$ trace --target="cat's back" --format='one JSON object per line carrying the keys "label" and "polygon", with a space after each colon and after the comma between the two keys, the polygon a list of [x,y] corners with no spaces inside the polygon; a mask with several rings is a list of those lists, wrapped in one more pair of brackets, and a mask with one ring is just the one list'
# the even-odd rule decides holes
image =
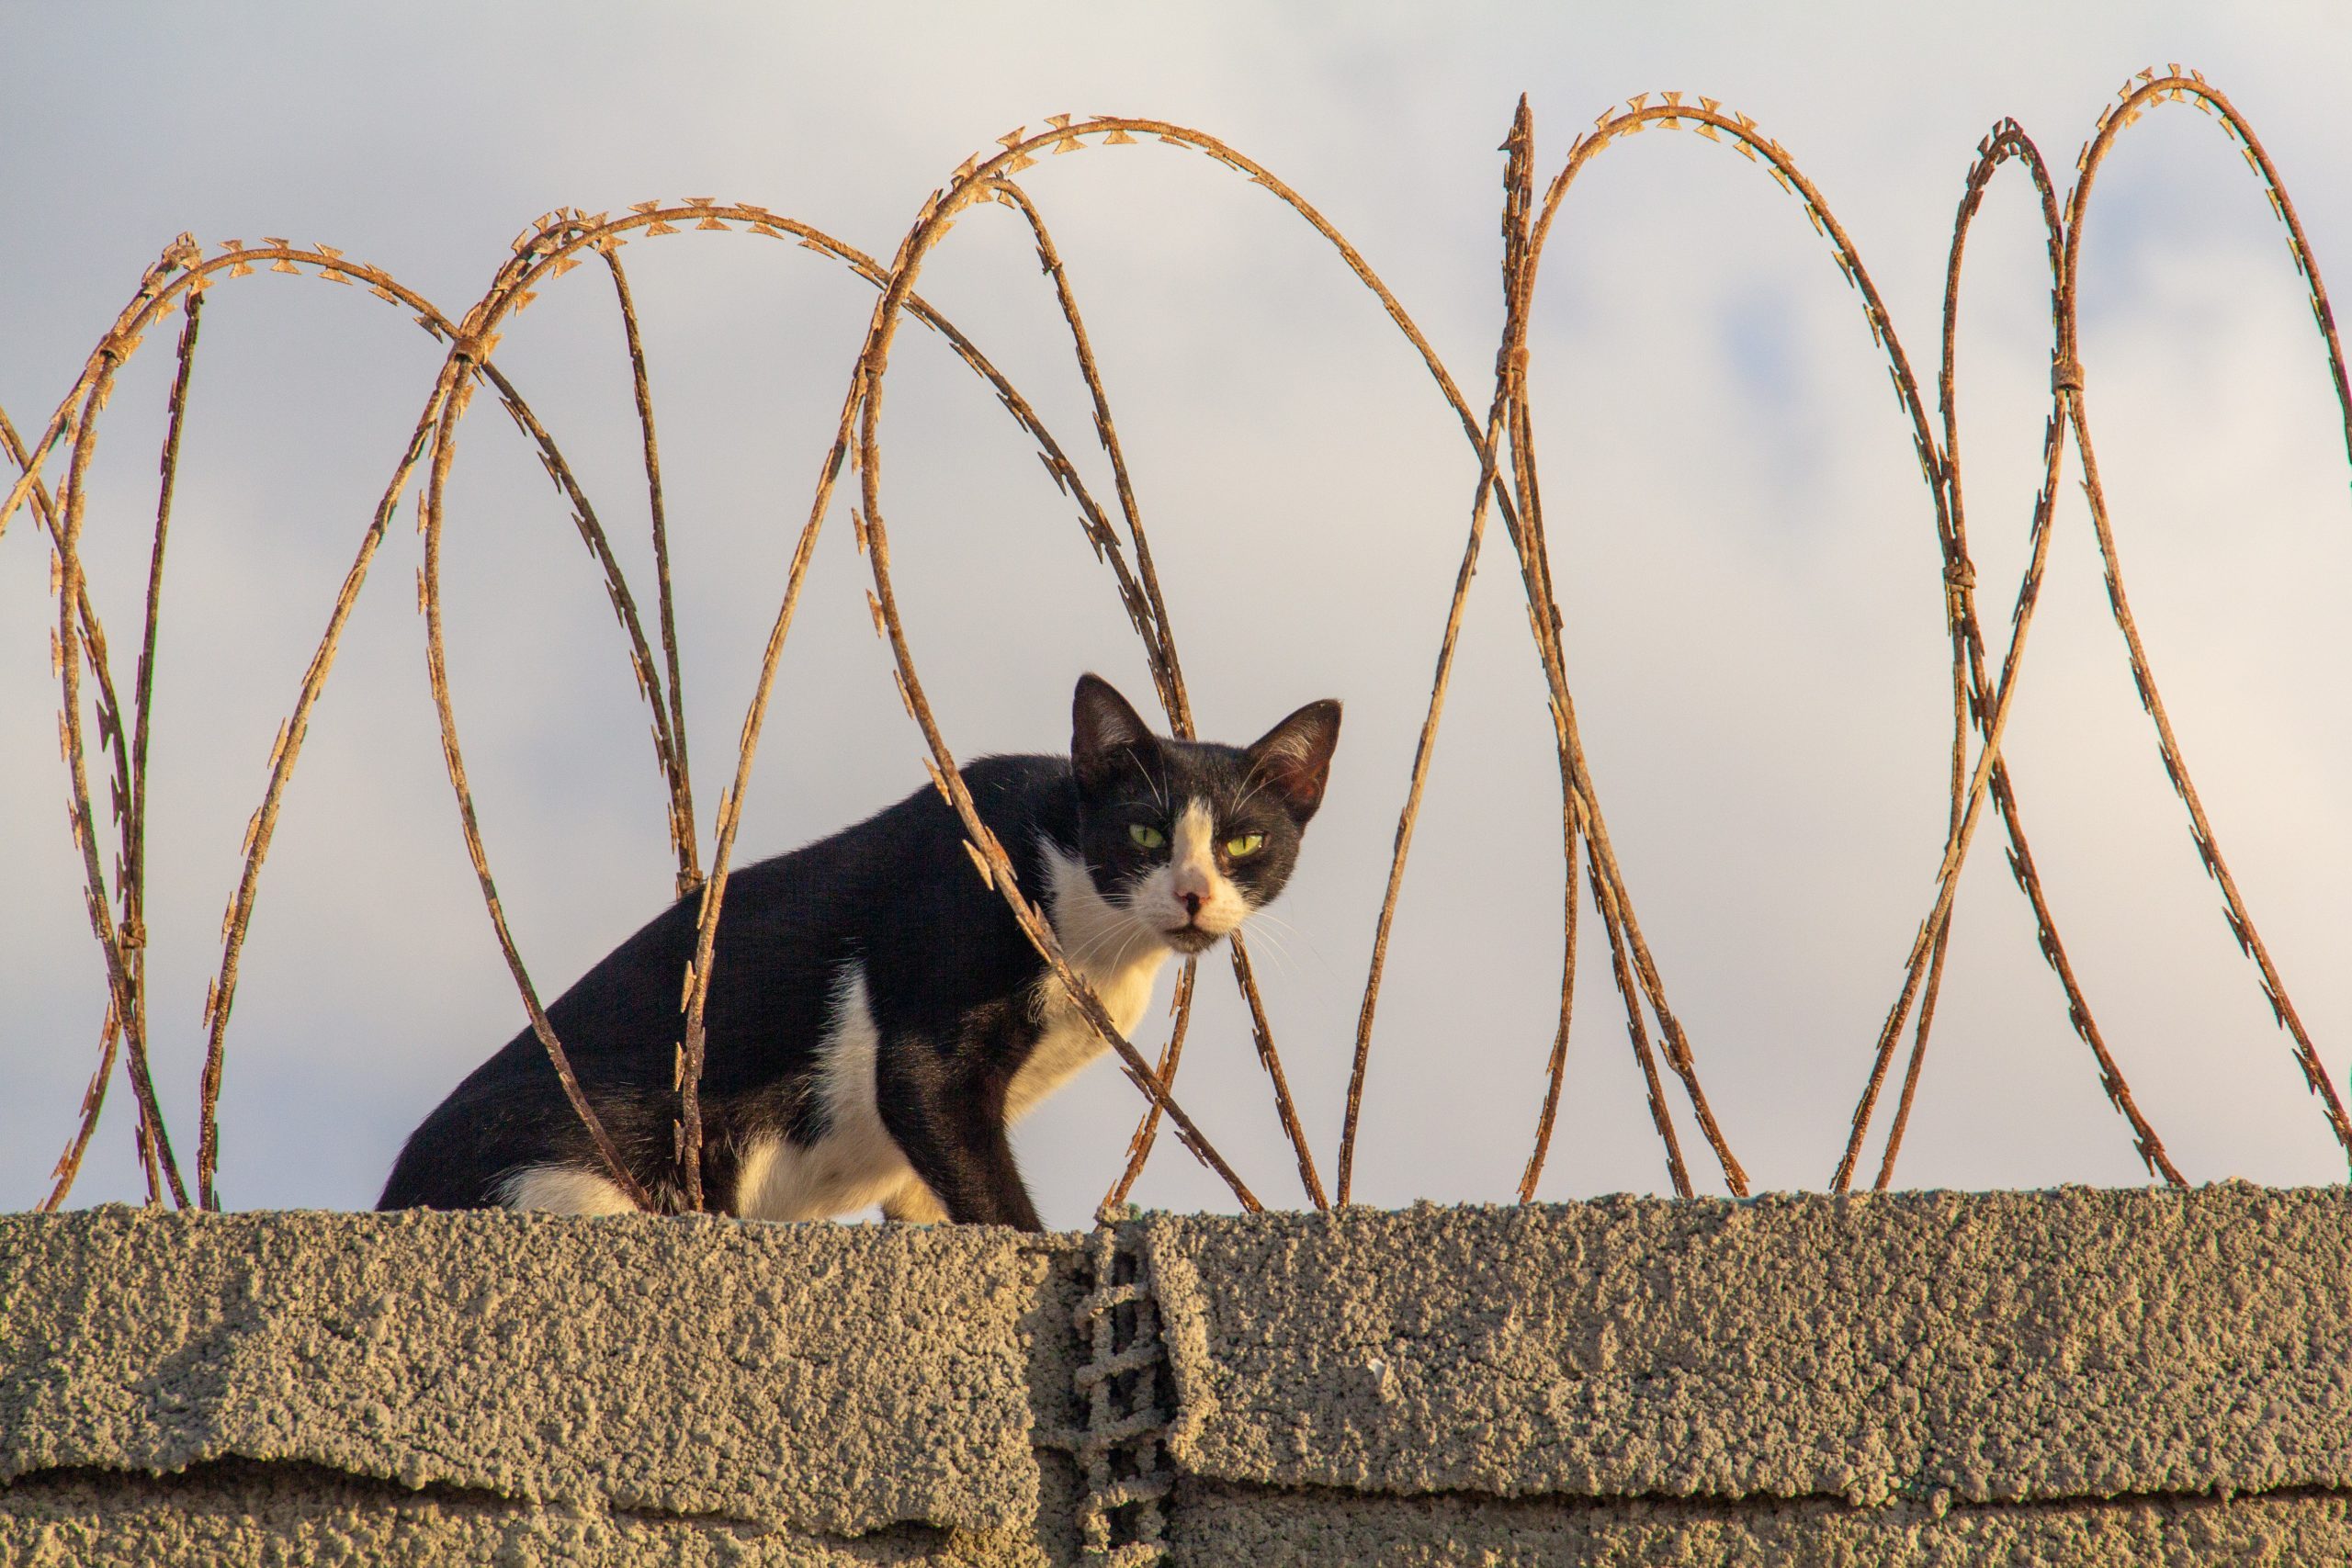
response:
{"label": "cat's back", "polygon": [[[829,965],[854,957],[870,971],[923,970],[967,976],[985,989],[999,970],[1035,955],[1000,896],[983,880],[972,859],[963,824],[940,791],[928,785],[874,816],[832,836],[748,869],[747,926],[793,931],[797,943],[825,950]],[[960,769],[978,812],[1012,858],[1019,886],[1035,895],[1044,885],[1043,841],[1069,842],[1076,837],[1076,797],[1067,758],[1011,753],[977,759]],[[737,898],[730,880],[726,916],[734,915]],[[745,937],[760,942],[764,933],[748,929]]]}
{"label": "cat's back", "polygon": [[[981,881],[967,853],[963,826],[942,795],[928,784],[864,820],[801,847],[734,870],[725,886],[708,1008],[711,1033],[723,1040],[751,1031],[775,1050],[808,1043],[824,1026],[831,992],[845,964],[856,960],[899,968],[950,963],[1023,940],[998,896]],[[681,986],[696,946],[703,894],[695,891],[677,900],[614,948],[549,1006],[548,1016],[570,1054],[591,1074],[618,1069],[620,1059],[646,1055],[675,1033]],[[996,755],[977,760],[961,770],[979,814],[1013,858],[1019,881],[1035,887],[1042,875],[1038,836],[1067,837],[1073,822],[1068,759],[1041,755]],[[518,1072],[536,1078],[544,1068],[544,1049],[526,1027],[460,1088]]]}
{"label": "cat's back", "polygon": [[[739,908],[824,924],[855,926],[905,918],[907,900],[959,902],[972,888],[987,894],[971,865],[962,823],[939,790],[928,785],[835,834],[734,871],[729,881],[721,934]],[[1050,755],[1006,754],[979,758],[960,770],[982,819],[1004,844],[1023,881],[1038,863],[1036,840],[1040,833],[1067,840],[1075,829],[1075,812],[1069,761]],[[693,923],[699,901],[691,895],[673,908]]]}
{"label": "cat's back", "polygon": [[[707,1010],[706,1110],[718,1114],[744,1095],[764,1101],[816,1067],[823,1041],[838,1024],[839,993],[854,976],[877,1009],[918,999],[958,1007],[1024,983],[1037,960],[1000,897],[982,881],[967,854],[963,826],[941,793],[928,784],[865,819],[810,843],[733,871],[726,883]],[[547,1009],[585,1090],[623,1143],[666,1142],[684,980],[695,954],[703,893],[680,897],[607,953]],[[460,1207],[495,1201],[503,1171],[545,1159],[587,1167],[594,1163],[536,1034],[526,1026],[463,1080],[408,1141],[380,1205]],[[1067,840],[1075,826],[1075,803],[1068,759],[1032,754],[980,758],[961,770],[981,817],[1009,852],[1023,886],[1042,886],[1041,835]]]}

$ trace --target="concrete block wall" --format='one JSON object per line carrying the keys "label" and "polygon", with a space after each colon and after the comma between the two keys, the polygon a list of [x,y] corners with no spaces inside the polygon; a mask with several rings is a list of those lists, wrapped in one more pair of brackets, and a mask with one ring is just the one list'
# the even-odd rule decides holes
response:
{"label": "concrete block wall", "polygon": [[1794,1197],[1227,1217],[1148,1216],[1087,1236],[1034,1238],[987,1230],[508,1215],[164,1214],[119,1209],[0,1217],[0,1564],[371,1562],[657,1563],[2325,1563],[2352,1562],[2352,1193],[2231,1186],[2192,1190]]}

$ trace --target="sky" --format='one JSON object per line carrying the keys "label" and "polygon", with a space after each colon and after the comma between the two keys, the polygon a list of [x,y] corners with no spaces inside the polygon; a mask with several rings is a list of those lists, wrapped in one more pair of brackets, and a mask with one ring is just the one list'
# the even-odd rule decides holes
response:
{"label": "sky", "polygon": [[[2336,125],[2351,26],[2321,6],[13,6],[0,9],[0,404],[28,434],[46,423],[145,267],[184,229],[208,245],[282,234],[382,266],[454,315],[537,214],[693,195],[762,204],[886,256],[964,157],[1052,114],[1137,114],[1210,131],[1274,171],[1378,269],[1481,408],[1491,394],[1498,298],[1499,152],[1527,95],[1540,181],[1611,103],[1645,91],[1703,93],[1778,138],[1844,223],[1924,381],[1938,355],[1944,261],[1978,138],[2017,118],[2063,176],[2102,107],[2134,70],[2192,64],[2228,93],[2263,140],[2297,201],[2323,275],[2352,254],[2352,152]],[[1634,904],[1718,1116],[1758,1190],[1827,1183],[1941,853],[1950,695],[1932,512],[1882,360],[1826,249],[1758,168],[1693,137],[1646,136],[1580,178],[1549,243],[1531,324],[1532,400],[1566,660],[1596,786]],[[1335,773],[1292,886],[1250,931],[1285,1066],[1325,1181],[1335,1165],[1358,999],[1476,476],[1476,460],[1423,367],[1330,247],[1247,178],[1154,141],[1043,161],[1021,178],[1053,229],[1102,367],[1204,735],[1244,742],[1303,702],[1347,705]],[[2345,703],[2342,585],[2352,571],[2345,437],[2318,334],[2261,190],[2216,129],[2183,105],[2152,114],[2101,175],[2084,242],[2081,353],[2132,605],[2188,764],[2247,905],[2340,1085],[2352,1063],[2352,713]],[[247,944],[223,1090],[220,1191],[229,1207],[357,1208],[370,1204],[405,1133],[525,1020],[479,897],[435,739],[404,509],[367,586],[284,808]],[[148,827],[153,1049],[166,1118],[185,1161],[194,1146],[205,981],[277,726],[444,353],[405,311],[266,271],[209,295],[173,516]],[[2345,1161],[2219,912],[2139,710],[2070,454],[2048,577],[2006,744],[2024,820],[2087,998],[2142,1107],[2190,1180],[2341,1180]],[[1512,1197],[1536,1124],[1561,967],[1558,775],[1509,544],[1492,534],[1472,594],[1381,997],[1355,1197],[1379,1205]],[[524,958],[552,997],[671,895],[660,784],[603,586],[526,443],[485,400],[463,428],[444,563],[452,682],[489,854]],[[682,233],[624,253],[643,318],[675,568],[705,858],[763,644],[872,303],[859,280],[810,252],[744,235]],[[928,333],[901,335],[882,421],[895,570],[914,657],[957,756],[1067,746],[1069,687],[1082,670],[1148,703],[1145,665],[1073,514],[986,388]],[[47,546],[21,513],[0,534],[0,1206],[31,1206],[72,1127],[95,1058],[106,987],[62,810]],[[1940,1010],[1897,1184],[1941,1188],[2145,1181],[1987,828],[1962,875]],[[739,852],[806,843],[923,785],[922,742],[893,692],[839,503],[787,646]],[[1998,638],[2025,556],[2048,404],[2047,278],[2030,188],[2004,173],[1971,234],[1958,370],[1970,518],[1986,626]],[[575,467],[649,599],[644,489],[627,359],[607,283],[584,267],[515,319],[496,351]],[[958,223],[922,286],[1035,403],[1101,495],[1112,493],[1054,304],[1018,219],[987,208]],[[1566,1086],[1541,1196],[1668,1189],[1594,919],[1585,920]],[[169,379],[169,333],[155,333],[100,425],[86,569],[120,660],[136,638]],[[1178,1096],[1269,1204],[1305,1202],[1221,959],[1204,970]],[[1023,1122],[1015,1146],[1049,1224],[1080,1225],[1115,1174],[1140,1101],[1100,1064]],[[73,1201],[136,1201],[131,1123],[119,1080]],[[1164,1139],[1135,1197],[1170,1209],[1228,1207],[1222,1186]],[[1671,1096],[1702,1191],[1724,1189]]]}

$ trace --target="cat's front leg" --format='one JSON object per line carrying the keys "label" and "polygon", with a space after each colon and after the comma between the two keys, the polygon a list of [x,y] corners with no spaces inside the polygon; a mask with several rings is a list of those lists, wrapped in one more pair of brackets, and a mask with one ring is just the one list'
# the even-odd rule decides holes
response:
{"label": "cat's front leg", "polygon": [[884,1126],[949,1220],[961,1224],[996,1224],[1037,1233],[1044,1228],[1013,1158],[1005,1123],[1003,1083],[973,1067],[970,1050],[941,1046],[918,1037],[886,1040],[877,1054],[877,1106]]}

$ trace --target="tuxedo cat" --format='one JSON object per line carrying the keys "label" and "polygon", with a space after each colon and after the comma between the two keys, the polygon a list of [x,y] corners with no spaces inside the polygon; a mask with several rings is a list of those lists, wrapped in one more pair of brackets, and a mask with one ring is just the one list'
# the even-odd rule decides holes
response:
{"label": "tuxedo cat", "polygon": [[[749,1218],[813,1220],[879,1204],[891,1219],[1042,1226],[1008,1143],[1008,1124],[1104,1049],[967,854],[960,821],[929,786],[861,824],[729,876],[707,1004],[703,1179],[711,1208]],[[1247,749],[1158,738],[1113,686],[1089,673],[1074,692],[1072,754],[985,757],[962,770],[977,808],[1122,1032],[1133,1032],[1168,955],[1206,950],[1284,886],[1324,791],[1341,713],[1333,700],[1303,706]],[[408,1139],[378,1204],[380,1209],[511,1207],[586,1214],[628,1212],[528,1027],[458,1087]],[[636,932],[547,1010],[583,1089],[637,1179],[664,1209],[683,1207],[683,1178],[673,1145],[682,981],[695,942],[700,897],[689,895]]]}

